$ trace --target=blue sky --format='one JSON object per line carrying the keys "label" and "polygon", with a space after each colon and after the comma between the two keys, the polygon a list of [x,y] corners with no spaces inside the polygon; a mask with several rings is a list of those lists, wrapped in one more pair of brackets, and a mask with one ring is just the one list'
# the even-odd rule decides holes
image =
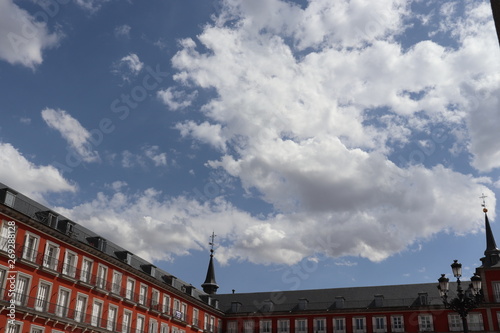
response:
{"label": "blue sky", "polygon": [[198,287],[207,273],[209,235],[216,233],[216,273],[221,292],[302,289],[429,282],[450,271],[449,264],[458,258],[470,277],[485,249],[480,196],[484,193],[495,235],[500,235],[495,219],[500,182],[500,73],[499,50],[488,1],[318,0],[311,1],[243,0],[208,1],[192,0],[165,1],[67,0],[20,1],[0,0],[0,180]]}

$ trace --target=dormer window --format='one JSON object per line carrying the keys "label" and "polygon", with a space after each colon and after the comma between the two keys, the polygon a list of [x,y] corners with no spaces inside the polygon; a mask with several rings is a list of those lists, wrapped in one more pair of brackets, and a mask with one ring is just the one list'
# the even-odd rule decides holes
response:
{"label": "dormer window", "polygon": [[155,277],[156,270],[156,266],[155,266],[151,264],[147,264],[145,265],[141,265],[141,267],[143,271],[151,276]]}
{"label": "dormer window", "polygon": [[36,218],[42,223],[49,226],[49,227],[56,228],[57,226],[58,219],[58,215],[50,211],[41,211],[36,213],[35,214]]}
{"label": "dormer window", "polygon": [[272,312],[274,309],[274,303],[270,300],[266,300],[263,302],[262,311],[265,312]]}
{"label": "dormer window", "polygon": [[378,294],[374,296],[375,300],[375,306],[377,307],[381,307],[383,306],[384,296],[380,294]]}
{"label": "dormer window", "polygon": [[131,264],[132,256],[133,254],[127,251],[116,251],[115,253],[116,257],[129,265]]}
{"label": "dormer window", "polygon": [[7,190],[5,192],[4,204],[10,207],[13,207],[15,202],[16,196],[17,195]]}
{"label": "dormer window", "polygon": [[243,305],[239,302],[231,302],[231,312],[236,313],[240,311],[241,309],[241,305]]}
{"label": "dormer window", "polygon": [[88,244],[101,251],[104,252],[106,251],[106,247],[107,243],[106,239],[103,238],[99,236],[94,236],[96,237],[87,237],[87,240]]}
{"label": "dormer window", "polygon": [[299,299],[299,301],[298,306],[299,310],[305,310],[307,309],[308,301],[307,299],[303,298]]}
{"label": "dormer window", "polygon": [[420,293],[419,294],[419,301],[420,305],[428,305],[428,294],[423,292],[422,292]]}
{"label": "dormer window", "polygon": [[345,302],[345,301],[344,297],[340,296],[336,296],[338,297],[335,297],[335,307],[338,308],[344,308]]}

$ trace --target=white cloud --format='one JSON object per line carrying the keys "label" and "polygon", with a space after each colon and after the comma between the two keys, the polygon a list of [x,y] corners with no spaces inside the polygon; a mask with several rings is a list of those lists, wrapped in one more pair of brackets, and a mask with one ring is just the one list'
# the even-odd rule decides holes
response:
{"label": "white cloud", "polygon": [[157,95],[160,99],[170,110],[174,111],[186,108],[190,106],[197,95],[197,92],[195,91],[189,94],[183,91],[178,91],[171,87],[167,88],[168,89],[158,91]]}
{"label": "white cloud", "polygon": [[63,110],[56,110],[47,108],[41,111],[42,117],[48,126],[58,131],[61,135],[68,143],[71,148],[81,157],[84,162],[96,162],[100,160],[99,155],[92,147],[92,134],[80,124],[80,122]]}
{"label": "white cloud", "polygon": [[78,5],[85,10],[86,10],[91,13],[95,13],[96,12],[101,8],[104,3],[111,1],[109,0],[76,0],[76,4]]}
{"label": "white cloud", "polygon": [[113,69],[112,72],[121,76],[123,80],[128,81],[135,77],[140,73],[144,66],[144,62],[141,62],[137,54],[131,53],[130,54],[120,59],[117,63],[113,65]]}
{"label": "white cloud", "polygon": [[143,151],[146,157],[147,157],[153,162],[156,167],[162,166],[166,166],[167,164],[167,155],[168,154],[159,152],[159,147],[157,146],[145,146],[147,147],[143,147]]}
{"label": "white cloud", "polygon": [[20,64],[29,68],[33,68],[42,63],[43,59],[42,55],[44,50],[57,46],[62,36],[60,33],[50,33],[45,23],[39,22],[31,15],[26,10],[22,9],[11,0],[1,0],[0,5],[0,58],[11,64]]}
{"label": "white cloud", "polygon": [[36,165],[31,162],[21,153],[9,143],[0,143],[0,179],[8,186],[38,201],[43,202],[44,194],[55,192],[76,192],[76,186],[62,176],[62,175],[55,167],[47,165]]}
{"label": "white cloud", "polygon": [[131,28],[129,25],[125,24],[124,25],[118,26],[115,29],[115,36],[120,37],[124,37],[129,38],[130,36],[130,32]]}
{"label": "white cloud", "polygon": [[[316,253],[324,253],[334,257],[346,255],[361,256],[377,262],[441,231],[461,233],[476,232],[482,225],[475,200],[484,190],[494,203],[494,193],[485,186],[491,180],[463,174],[445,166],[445,159],[434,165],[417,164],[397,165],[388,158],[391,154],[412,142],[415,132],[427,135],[419,149],[436,159],[436,144],[456,144],[474,154],[472,165],[481,171],[499,167],[499,132],[493,128],[500,108],[496,90],[500,81],[496,35],[491,20],[486,19],[488,4],[469,1],[463,20],[448,18],[457,28],[452,37],[457,40],[457,48],[447,47],[431,40],[422,41],[410,47],[402,47],[397,37],[405,32],[405,20],[409,10],[405,1],[310,1],[304,9],[286,2],[274,0],[250,2],[238,1],[226,2],[225,11],[213,26],[207,26],[197,40],[185,39],[172,63],[178,72],[174,77],[182,87],[216,90],[216,96],[200,109],[207,121],[187,121],[176,125],[182,136],[189,136],[217,148],[222,154],[219,160],[208,162],[214,168],[221,168],[239,179],[249,194],[256,193],[279,212],[233,236],[235,248],[219,251],[223,256],[265,262],[293,262]],[[484,89],[490,98],[481,101],[484,117],[477,117],[475,93]],[[442,140],[432,141],[431,128],[443,128]],[[470,141],[455,141],[458,128],[464,128]],[[451,7],[436,15],[450,15]],[[494,119],[485,125],[480,119]],[[224,25],[225,19],[232,20],[233,24]],[[490,147],[481,145],[484,140]]]}

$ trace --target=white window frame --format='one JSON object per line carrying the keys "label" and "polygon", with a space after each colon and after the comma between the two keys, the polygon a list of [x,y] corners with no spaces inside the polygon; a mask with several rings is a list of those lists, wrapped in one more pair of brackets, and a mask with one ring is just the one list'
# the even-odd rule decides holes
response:
{"label": "white window frame", "polygon": [[484,324],[482,316],[482,314],[478,312],[469,312],[467,319],[468,323],[469,331],[484,331]]}
{"label": "white window frame", "polygon": [[373,332],[378,333],[383,333],[387,332],[387,320],[385,316],[376,316],[372,317]]}
{"label": "white window frame", "polygon": [[[52,283],[48,281],[41,279],[40,278],[37,289],[37,294],[35,302],[35,310],[43,312],[47,312],[47,306],[50,302],[50,298],[52,289]],[[44,294],[42,294],[43,288],[42,290],[42,286],[46,286],[48,287]]]}
{"label": "white window frame", "polygon": [[[118,315],[119,308],[118,306],[113,304],[109,304],[108,308],[108,312],[106,329],[113,332],[116,330]],[[114,313],[114,316],[111,315]]]}
{"label": "white window frame", "polygon": [[254,333],[255,321],[251,319],[252,320],[244,320],[243,323],[243,333]]}
{"label": "white window frame", "polygon": [[13,325],[12,322],[8,321],[7,320],[6,329],[6,333],[21,333],[22,331],[23,326],[23,322],[19,321],[14,321]]}
{"label": "white window frame", "polygon": [[366,331],[366,317],[363,317],[357,316],[352,318],[353,323],[352,321],[353,327],[353,332],[356,333],[365,333]]}
{"label": "white window frame", "polygon": [[165,323],[161,323],[160,328],[160,333],[169,333],[169,325]]}
{"label": "white window frame", "polygon": [[278,333],[289,333],[290,331],[290,320],[288,319],[282,319],[278,320],[278,325],[277,330],[278,328]]}
{"label": "white window frame", "polygon": [[[86,283],[90,283],[91,281],[92,272],[93,268],[94,261],[90,258],[86,257],[83,257],[82,260],[81,265],[81,269],[79,279],[84,282]],[[89,263],[89,267],[87,268],[85,263]]]}
{"label": "white window frame", "polygon": [[145,322],[146,324],[146,319],[144,315],[139,314],[137,315],[136,324],[136,333],[142,333],[144,332]]}
{"label": "white window frame", "polygon": [[[16,240],[17,234],[17,228],[16,224],[12,225],[8,225],[10,221],[12,224],[12,221],[2,220],[2,221],[0,229],[1,229],[0,234],[0,251],[4,251],[7,252],[8,248],[9,240],[11,240],[11,242]],[[11,230],[14,229],[14,231]]]}
{"label": "white window frame", "polygon": [[148,286],[149,285],[143,284],[145,283],[140,283],[139,292],[139,296],[138,303],[142,305],[147,305]]}
{"label": "white window frame", "polygon": [[36,325],[34,325],[32,324],[30,328],[30,333],[44,333],[45,331],[45,327],[40,326]]}
{"label": "white window frame", "polygon": [[162,308],[162,312],[167,314],[168,316],[170,313],[171,306],[170,308],[171,299],[170,295],[166,294],[163,294],[163,296],[162,303],[163,301]]}
{"label": "white window frame", "polygon": [[[127,277],[126,286],[126,298],[134,301],[136,300],[134,298],[135,294],[136,280],[130,277]],[[132,283],[131,288],[129,288],[129,282],[131,282]]]}
{"label": "white window frame", "polygon": [[122,288],[123,274],[120,272],[116,270],[113,270],[112,283],[111,288],[111,292],[116,293],[114,294],[120,295]]}
{"label": "white window frame", "polygon": [[133,314],[132,311],[125,309],[124,310],[122,318],[122,333],[130,333],[131,328],[132,324],[132,318]]}
{"label": "white window frame", "polygon": [[404,321],[404,317],[401,315],[392,315],[391,318],[391,332],[404,332],[405,330]]}
{"label": "white window frame", "polygon": [[192,315],[192,325],[196,327],[199,327],[199,310],[197,308],[193,308]]}
{"label": "white window frame", "polygon": [[[60,286],[58,292],[58,296],[56,306],[56,316],[60,317],[67,318],[68,310],[71,298],[71,294],[72,290],[64,287]],[[62,292],[67,292],[67,298],[64,303],[65,304],[61,304],[61,298]]]}
{"label": "white window frame", "polygon": [[295,319],[295,332],[298,333],[307,333],[308,330],[307,319],[303,318],[297,318],[299,319]]}
{"label": "white window frame", "polygon": [[[74,320],[77,322],[84,322],[87,310],[88,302],[88,295],[83,293],[77,292],[76,300],[75,303],[75,307]],[[84,300],[83,303],[80,303],[80,300]]]}
{"label": "white window frame", "polygon": [[227,333],[238,333],[237,326],[237,321],[228,321],[227,324]]}
{"label": "white window frame", "polygon": [[419,314],[418,318],[419,330],[421,332],[427,332],[434,331],[433,322],[433,318],[431,314]]}
{"label": "white window frame", "polygon": [[[24,245],[23,249],[22,258],[32,262],[36,262],[40,240],[40,236],[35,234],[28,231],[26,231],[24,239]],[[31,239],[35,240],[35,242],[33,246],[29,246],[29,243]]]}
{"label": "white window frame", "polygon": [[[94,298],[92,304],[91,325],[92,326],[101,328],[102,319],[102,317],[104,310],[104,301],[101,299]],[[96,314],[96,308],[100,310]],[[98,305],[98,307],[95,306]]]}
{"label": "white window frame", "polygon": [[272,333],[272,321],[267,319],[265,320],[260,320],[259,325],[259,332],[262,333]]}
{"label": "white window frame", "polygon": [[319,333],[325,333],[326,331],[326,318],[322,318],[315,318],[313,319],[314,327],[314,332]]}
{"label": "white window frame", "polygon": [[[43,261],[43,266],[52,270],[57,271],[59,262],[60,250],[60,245],[51,241],[47,240],[45,246]],[[51,256],[51,250],[54,249],[55,254]]]}
{"label": "white window frame", "polygon": [[107,266],[103,264],[99,263],[98,264],[96,279],[96,286],[101,289],[106,290],[106,285],[108,274],[109,271]]}
{"label": "white window frame", "polygon": [[[62,274],[69,276],[74,278],[76,275],[76,270],[78,266],[78,254],[75,252],[68,249],[66,249],[62,269]],[[71,257],[71,259],[68,263],[68,258],[69,260]]]}
{"label": "white window frame", "polygon": [[342,317],[333,317],[332,320],[334,331],[336,333],[345,333],[346,331],[346,318]]}
{"label": "white window frame", "polygon": [[159,290],[155,289],[156,288],[151,288],[151,296],[149,304],[150,308],[151,307],[155,310],[159,310],[160,298],[160,294]]}
{"label": "white window frame", "polygon": [[148,333],[158,333],[158,323],[156,319],[150,318],[149,321],[148,329]]}
{"label": "white window frame", "polygon": [[[31,290],[32,276],[19,272],[18,273],[16,277],[16,293],[14,297],[15,304],[18,305],[25,305],[27,300],[29,296],[29,291]],[[23,283],[20,283],[20,282],[22,278]]]}

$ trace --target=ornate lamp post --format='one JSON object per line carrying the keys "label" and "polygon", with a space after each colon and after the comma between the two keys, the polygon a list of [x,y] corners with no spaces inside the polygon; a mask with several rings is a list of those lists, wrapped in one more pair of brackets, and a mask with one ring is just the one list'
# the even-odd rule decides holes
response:
{"label": "ornate lamp post", "polygon": [[455,259],[451,266],[454,277],[457,278],[457,297],[449,300],[448,298],[449,286],[449,279],[445,277],[445,274],[441,274],[441,276],[438,280],[439,283],[438,288],[445,307],[458,313],[462,319],[463,329],[463,333],[468,333],[467,315],[469,311],[477,307],[483,301],[483,296],[481,286],[481,278],[475,273],[471,279],[471,283],[467,289],[463,290],[460,279],[462,275],[462,265]]}

